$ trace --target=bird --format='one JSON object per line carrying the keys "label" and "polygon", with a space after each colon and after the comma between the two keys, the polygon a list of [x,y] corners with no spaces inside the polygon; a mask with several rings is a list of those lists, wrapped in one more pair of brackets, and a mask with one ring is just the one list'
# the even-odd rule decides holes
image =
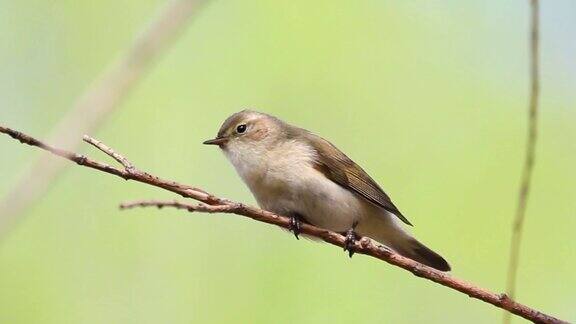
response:
{"label": "bird", "polygon": [[269,114],[246,109],[231,115],[222,124],[215,138],[202,142],[207,145],[215,145],[219,147],[252,193],[261,208],[290,218],[290,229],[298,239],[301,223],[307,223],[346,235],[345,248],[352,257],[354,242],[361,237],[367,237],[386,246],[401,255],[441,271],[450,271],[451,267],[444,258],[415,239],[406,229],[406,225],[412,226],[380,186],[357,164],[329,141],[307,130],[290,124]]}

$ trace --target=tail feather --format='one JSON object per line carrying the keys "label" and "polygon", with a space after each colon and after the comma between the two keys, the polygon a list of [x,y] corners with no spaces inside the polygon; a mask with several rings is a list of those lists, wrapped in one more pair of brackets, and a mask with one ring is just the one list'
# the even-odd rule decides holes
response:
{"label": "tail feather", "polygon": [[404,256],[441,271],[450,271],[451,267],[445,259],[438,254],[427,247],[414,238],[407,232],[402,227],[392,214],[386,214],[385,217],[371,217],[358,224],[357,231],[360,235],[369,237],[391,248],[398,253]]}
{"label": "tail feather", "polygon": [[441,256],[418,241],[416,239],[410,238],[408,242],[405,242],[401,248],[391,247],[399,253],[404,256],[436,269],[442,271],[446,272],[451,270],[451,268],[447,261]]}

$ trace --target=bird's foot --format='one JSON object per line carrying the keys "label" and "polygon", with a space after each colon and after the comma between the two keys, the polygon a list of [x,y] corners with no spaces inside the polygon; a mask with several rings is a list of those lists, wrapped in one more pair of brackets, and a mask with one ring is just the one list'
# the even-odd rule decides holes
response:
{"label": "bird's foot", "polygon": [[301,229],[302,221],[300,216],[296,214],[290,217],[290,225],[289,230],[295,235],[296,239],[300,240],[299,239],[299,234],[301,233]]}
{"label": "bird's foot", "polygon": [[355,224],[354,227],[350,228],[345,234],[345,238],[344,251],[348,251],[349,256],[351,259],[354,253],[355,253],[354,248],[355,248],[355,244],[358,238],[357,234],[354,232]]}

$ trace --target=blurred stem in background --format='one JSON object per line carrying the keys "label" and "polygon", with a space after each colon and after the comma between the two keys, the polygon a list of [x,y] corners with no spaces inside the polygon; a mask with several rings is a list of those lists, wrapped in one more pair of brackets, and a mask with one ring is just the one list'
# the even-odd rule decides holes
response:
{"label": "blurred stem in background", "polygon": [[[530,45],[530,77],[531,81],[529,105],[528,110],[528,131],[527,135],[525,159],[522,174],[522,178],[519,191],[518,202],[512,232],[506,291],[510,298],[515,299],[516,285],[522,239],[523,228],[529,196],[536,151],[536,143],[538,131],[538,100],[540,87],[539,80],[539,4],[538,0],[531,0]],[[503,323],[510,323],[512,315],[508,312],[504,312],[503,319]]]}
{"label": "blurred stem in background", "polygon": [[[81,135],[85,133],[93,133],[122,102],[155,62],[170,46],[205,1],[197,0],[172,0],[166,4],[143,30],[141,34],[127,50],[109,65],[102,73],[85,91],[79,98],[71,109],[54,128],[48,137],[50,142],[67,149],[73,150],[79,147]],[[42,195],[67,165],[61,161],[48,158],[48,154],[42,154],[28,171],[0,203],[0,238],[6,235],[11,227],[17,224],[18,216],[24,212],[26,208]]]}

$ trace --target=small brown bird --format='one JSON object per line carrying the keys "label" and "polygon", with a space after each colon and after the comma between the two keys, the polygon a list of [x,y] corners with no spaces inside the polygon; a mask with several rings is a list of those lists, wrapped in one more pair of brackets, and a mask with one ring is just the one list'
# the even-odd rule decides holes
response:
{"label": "small brown bird", "polygon": [[292,230],[298,239],[300,222],[306,222],[316,226],[345,234],[350,257],[353,253],[351,248],[358,235],[366,236],[391,248],[402,255],[442,271],[450,271],[450,266],[442,257],[422,244],[405,231],[400,221],[408,225],[412,225],[393,203],[389,197],[373,179],[358,165],[328,141],[304,129],[290,125],[275,117],[266,114],[248,110],[243,110],[227,118],[221,127],[216,138],[203,142],[207,144],[219,146],[252,192],[261,208],[292,218]]}

